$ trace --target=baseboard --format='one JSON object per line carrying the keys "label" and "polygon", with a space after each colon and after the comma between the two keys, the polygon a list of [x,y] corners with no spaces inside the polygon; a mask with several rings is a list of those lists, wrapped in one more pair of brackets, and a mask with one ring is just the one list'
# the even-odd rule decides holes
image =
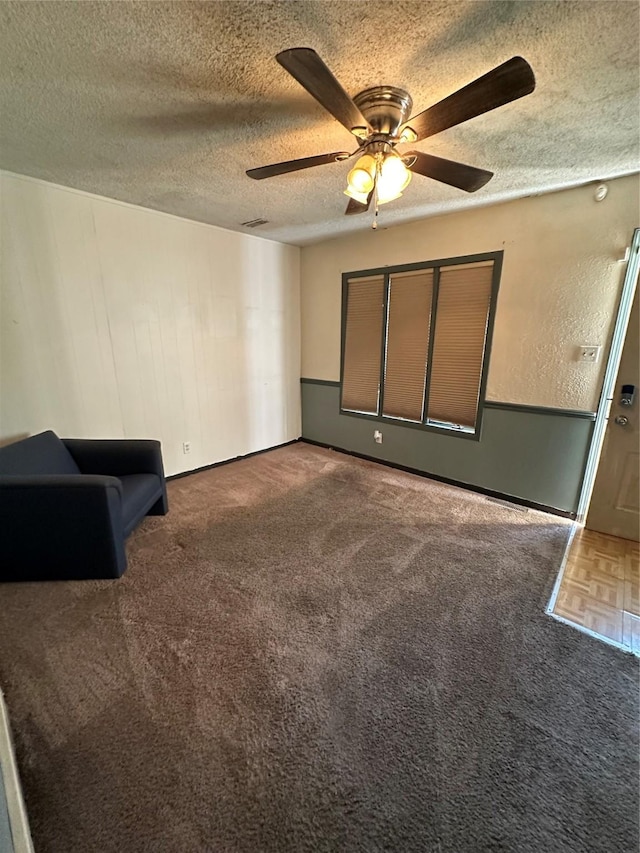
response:
{"label": "baseboard", "polygon": [[4,787],[11,837],[9,850],[13,853],[34,853],[33,846],[16,763],[10,731],[8,713],[2,692],[0,690],[0,783]]}
{"label": "baseboard", "polygon": [[503,501],[573,520],[576,518],[576,513],[533,502],[522,498],[438,475],[384,460],[371,456],[307,438],[303,436],[300,441],[313,445],[329,449],[368,461],[374,462],[391,468],[457,487]]}
{"label": "baseboard", "polygon": [[249,453],[213,463],[183,472],[167,476],[165,479],[169,481],[181,478],[222,466],[239,460],[251,458],[251,457],[300,442],[302,438],[298,438]]}

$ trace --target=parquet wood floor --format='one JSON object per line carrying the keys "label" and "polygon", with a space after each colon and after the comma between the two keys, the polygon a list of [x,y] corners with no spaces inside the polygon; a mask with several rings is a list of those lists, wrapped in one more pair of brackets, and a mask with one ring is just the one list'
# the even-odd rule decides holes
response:
{"label": "parquet wood floor", "polygon": [[571,544],[553,613],[640,653],[640,543],[609,536],[581,528],[577,532]]}

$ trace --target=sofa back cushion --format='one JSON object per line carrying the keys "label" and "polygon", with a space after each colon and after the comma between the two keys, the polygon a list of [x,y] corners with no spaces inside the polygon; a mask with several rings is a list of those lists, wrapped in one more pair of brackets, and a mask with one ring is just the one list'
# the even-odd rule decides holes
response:
{"label": "sofa back cushion", "polygon": [[46,475],[77,474],[81,473],[75,461],[62,442],[53,431],[47,431],[28,438],[0,448],[0,474],[13,475]]}

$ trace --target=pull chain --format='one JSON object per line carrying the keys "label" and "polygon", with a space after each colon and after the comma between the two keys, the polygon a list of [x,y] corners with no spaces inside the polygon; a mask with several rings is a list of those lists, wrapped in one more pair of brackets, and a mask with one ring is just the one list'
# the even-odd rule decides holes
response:
{"label": "pull chain", "polygon": [[377,230],[378,216],[378,179],[381,172],[381,166],[380,161],[381,160],[377,159],[376,168],[376,172],[373,191],[374,195],[374,219],[372,225],[372,230]]}

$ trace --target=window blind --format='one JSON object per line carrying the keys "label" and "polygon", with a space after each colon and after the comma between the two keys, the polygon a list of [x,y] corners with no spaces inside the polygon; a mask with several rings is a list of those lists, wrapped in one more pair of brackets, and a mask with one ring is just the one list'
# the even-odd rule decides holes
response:
{"label": "window blind", "polygon": [[432,268],[412,272],[391,274],[388,297],[386,353],[384,381],[383,412],[385,416],[405,419],[418,422],[422,420],[429,339],[434,272]]}
{"label": "window blind", "polygon": [[428,420],[475,428],[492,287],[493,261],[464,265],[442,267],[440,271],[428,404]]}
{"label": "window blind", "polygon": [[348,279],[346,328],[345,334],[342,388],[342,408],[348,411],[377,414],[379,406],[383,321],[384,275]]}

